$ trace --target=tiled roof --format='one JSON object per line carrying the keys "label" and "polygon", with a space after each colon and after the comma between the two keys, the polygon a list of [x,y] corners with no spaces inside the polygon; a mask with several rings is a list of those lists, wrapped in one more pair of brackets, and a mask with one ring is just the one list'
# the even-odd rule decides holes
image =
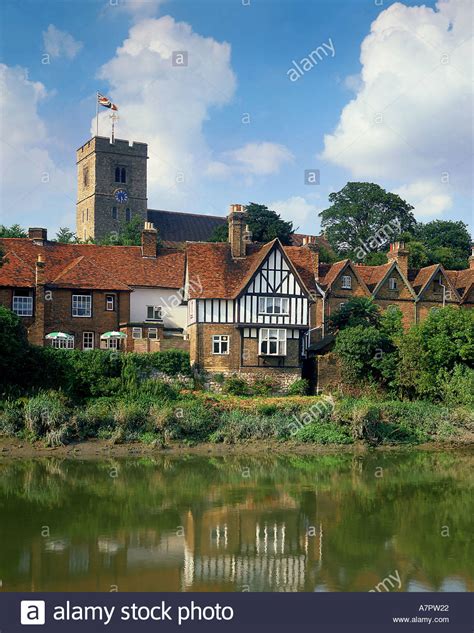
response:
{"label": "tiled roof", "polygon": [[[247,254],[246,258],[232,259],[229,243],[189,243],[186,250],[187,256],[188,274],[190,285],[190,298],[235,298],[246,285],[258,267],[263,261],[278,240],[264,244],[253,243],[247,246]],[[311,251],[304,247],[282,246],[283,250],[301,278],[308,291],[316,291],[316,286],[314,278],[313,261]]]}
{"label": "tiled roof", "polygon": [[471,287],[474,283],[474,270],[466,269],[464,270],[455,271],[447,270],[445,271],[447,276],[451,283],[456,289],[461,297],[464,297],[469,291]]}
{"label": "tiled roof", "polygon": [[319,267],[319,281],[322,286],[326,288],[330,287],[340,273],[349,262],[347,258],[331,265],[325,264],[321,264]]}
{"label": "tiled roof", "polygon": [[410,269],[408,271],[408,279],[416,293],[419,294],[423,289],[426,285],[433,274],[439,265],[438,264],[434,264],[429,266],[422,268],[418,270]]}
{"label": "tiled roof", "polygon": [[389,263],[377,266],[356,265],[356,269],[360,276],[368,287],[370,291],[373,291],[377,285],[384,277],[392,266],[392,262],[387,262]]}
{"label": "tiled roof", "polygon": [[[209,240],[217,228],[226,224],[228,219],[224,216],[218,216],[201,214],[148,209],[147,214],[147,219],[154,224],[155,228],[158,229],[160,238],[164,241],[181,242],[204,242]],[[314,237],[317,244],[332,253],[333,251],[327,239],[322,235],[318,236],[309,236],[310,237]],[[291,246],[301,246],[303,243],[303,238],[308,236],[308,234],[294,233],[291,237]]]}
{"label": "tiled roof", "polygon": [[0,269],[0,286],[31,287],[35,282],[35,266],[38,255],[42,256],[45,262],[45,281],[49,286],[114,290],[128,290],[131,286],[179,288],[183,285],[184,273],[184,251],[174,248],[163,248],[159,250],[157,258],[143,258],[140,246],[103,246],[88,244],[62,244],[54,242],[47,242],[43,245],[39,245],[26,238],[6,238],[0,240],[1,245],[6,255],[6,261]]}

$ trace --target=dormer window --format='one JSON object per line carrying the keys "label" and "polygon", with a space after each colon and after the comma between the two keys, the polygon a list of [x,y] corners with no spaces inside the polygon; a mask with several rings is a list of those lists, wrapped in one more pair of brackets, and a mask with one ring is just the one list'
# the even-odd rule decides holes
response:
{"label": "dormer window", "polygon": [[118,183],[126,183],[126,176],[127,176],[126,172],[126,168],[124,167],[117,166],[115,169],[115,182]]}
{"label": "dormer window", "polygon": [[391,278],[389,278],[389,290],[393,291],[397,290],[397,279],[393,277]]}
{"label": "dormer window", "polygon": [[343,275],[342,277],[341,284],[341,288],[344,289],[351,289],[352,287],[352,277],[349,275]]}

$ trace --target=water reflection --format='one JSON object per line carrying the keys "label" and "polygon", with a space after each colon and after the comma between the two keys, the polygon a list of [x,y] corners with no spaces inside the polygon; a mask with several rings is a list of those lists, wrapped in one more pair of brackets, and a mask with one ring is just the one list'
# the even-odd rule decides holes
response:
{"label": "water reflection", "polygon": [[432,453],[410,452],[385,454],[247,458],[160,457],[153,459],[87,461],[47,459],[0,462],[0,577],[3,591],[367,591],[396,569],[401,577],[401,591],[472,591],[474,555],[470,522],[474,512],[472,489],[473,456],[467,453]]}

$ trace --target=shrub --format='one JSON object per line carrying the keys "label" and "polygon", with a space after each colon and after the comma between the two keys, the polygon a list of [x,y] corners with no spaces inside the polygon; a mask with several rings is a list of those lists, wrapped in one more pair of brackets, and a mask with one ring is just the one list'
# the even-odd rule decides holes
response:
{"label": "shrub", "polygon": [[24,427],[24,407],[22,402],[17,400],[8,400],[3,403],[3,408],[0,412],[0,434],[2,434],[13,436],[17,435]]}
{"label": "shrub", "polygon": [[224,392],[230,395],[245,396],[251,395],[252,391],[249,385],[244,378],[240,377],[236,375],[233,375],[226,378],[224,382],[223,389]]}
{"label": "shrub", "polygon": [[276,391],[278,386],[276,382],[269,377],[256,378],[251,387],[251,392],[256,395],[262,396],[266,396],[270,395]]}
{"label": "shrub", "polygon": [[218,420],[216,412],[210,408],[206,407],[203,403],[191,400],[180,402],[173,412],[174,416],[172,421],[168,420],[168,423],[165,435],[171,439],[184,439],[190,441],[203,441],[207,440],[210,434],[217,428]]}
{"label": "shrub", "polygon": [[79,438],[84,439],[94,437],[98,437],[101,428],[113,426],[114,418],[113,412],[114,402],[106,398],[101,398],[89,403],[84,407],[79,409],[75,416],[75,421]]}
{"label": "shrub", "polygon": [[148,416],[148,411],[138,402],[119,402],[115,410],[113,419],[117,428],[121,429],[127,437],[136,433],[147,430]]}
{"label": "shrub", "polygon": [[66,401],[63,395],[57,392],[49,392],[45,393],[41,393],[36,396],[29,399],[25,406],[25,419],[26,427],[33,437],[37,438],[45,436],[48,432],[59,429],[69,419],[69,411],[66,405]]}
{"label": "shrub", "polygon": [[305,379],[297,379],[290,385],[286,393],[291,396],[308,395],[309,391],[309,381]]}
{"label": "shrub", "polygon": [[296,440],[307,443],[328,444],[349,444],[353,442],[349,429],[345,427],[329,422],[313,422],[298,430],[294,436]]}
{"label": "shrub", "polygon": [[26,330],[19,316],[1,305],[0,307],[0,391],[2,391],[7,384],[14,384],[18,381],[23,384],[23,375],[24,367],[28,365],[26,361],[29,351],[29,347]]}
{"label": "shrub", "polygon": [[286,439],[289,435],[289,430],[288,417],[281,413],[268,416],[262,416],[244,411],[234,410],[222,414],[220,425],[209,439],[214,442],[235,443],[250,440],[277,439]]}
{"label": "shrub", "polygon": [[474,370],[464,365],[456,364],[452,372],[441,371],[439,375],[439,384],[441,397],[446,404],[453,406],[457,406],[462,405],[474,407]]}

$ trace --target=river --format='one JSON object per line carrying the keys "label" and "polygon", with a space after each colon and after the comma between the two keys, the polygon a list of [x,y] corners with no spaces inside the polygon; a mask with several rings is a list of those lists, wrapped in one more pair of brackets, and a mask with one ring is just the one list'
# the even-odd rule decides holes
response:
{"label": "river", "polygon": [[47,458],[0,460],[0,591],[474,591],[473,490],[474,456],[472,451],[421,451],[416,449],[315,455],[208,456],[190,455],[91,460]]}

